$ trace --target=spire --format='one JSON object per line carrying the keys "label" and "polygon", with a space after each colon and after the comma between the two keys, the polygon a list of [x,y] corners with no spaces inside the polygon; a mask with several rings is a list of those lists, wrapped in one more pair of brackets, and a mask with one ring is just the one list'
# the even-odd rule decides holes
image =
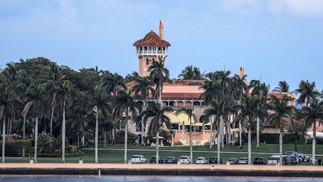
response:
{"label": "spire", "polygon": [[239,73],[240,79],[242,79],[244,75],[244,68],[242,67],[240,67],[240,72]]}
{"label": "spire", "polygon": [[160,20],[159,31],[159,36],[163,41],[164,39],[164,25],[163,20]]}

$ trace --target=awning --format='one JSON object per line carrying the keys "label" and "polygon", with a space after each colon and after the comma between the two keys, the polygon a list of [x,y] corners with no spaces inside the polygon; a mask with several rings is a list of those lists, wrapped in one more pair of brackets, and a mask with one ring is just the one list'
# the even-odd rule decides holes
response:
{"label": "awning", "polygon": [[[188,115],[182,112],[177,115],[173,112],[170,112],[165,114],[168,118],[169,117],[171,124],[179,124],[183,125],[184,122],[184,125],[188,125],[190,124]],[[195,122],[194,117],[191,117],[191,122],[193,126]]]}

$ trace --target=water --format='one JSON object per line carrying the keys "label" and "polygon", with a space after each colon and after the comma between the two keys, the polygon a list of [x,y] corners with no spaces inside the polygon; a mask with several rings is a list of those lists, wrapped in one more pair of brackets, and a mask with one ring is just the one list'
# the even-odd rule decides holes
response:
{"label": "water", "polygon": [[81,176],[77,177],[73,176],[0,176],[0,181],[7,182],[66,182],[152,182],[150,181],[159,182],[201,182],[199,181],[208,182],[316,182],[323,181],[323,179],[319,178],[281,178],[259,177],[187,177],[179,176],[181,177],[165,176],[102,176],[101,178],[97,177]]}

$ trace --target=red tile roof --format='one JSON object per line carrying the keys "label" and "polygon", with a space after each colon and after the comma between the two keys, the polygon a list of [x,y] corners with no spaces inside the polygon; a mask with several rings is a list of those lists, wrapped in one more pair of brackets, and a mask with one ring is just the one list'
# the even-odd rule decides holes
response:
{"label": "red tile roof", "polygon": [[168,47],[172,45],[168,42],[160,38],[155,32],[151,31],[147,34],[146,34],[144,38],[136,41],[133,45],[134,46],[153,46],[164,47]]}

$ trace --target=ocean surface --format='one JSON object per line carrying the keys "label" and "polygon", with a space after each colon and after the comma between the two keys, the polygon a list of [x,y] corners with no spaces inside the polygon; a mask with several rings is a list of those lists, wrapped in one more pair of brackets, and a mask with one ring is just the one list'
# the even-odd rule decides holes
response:
{"label": "ocean surface", "polygon": [[102,177],[95,176],[91,177],[87,176],[76,176],[78,177],[72,176],[0,176],[0,181],[7,182],[152,182],[150,181],[157,182],[202,182],[200,181],[207,182],[316,182],[323,181],[323,178],[282,178],[260,177],[187,177],[179,176],[181,177],[167,176],[100,176]]}

